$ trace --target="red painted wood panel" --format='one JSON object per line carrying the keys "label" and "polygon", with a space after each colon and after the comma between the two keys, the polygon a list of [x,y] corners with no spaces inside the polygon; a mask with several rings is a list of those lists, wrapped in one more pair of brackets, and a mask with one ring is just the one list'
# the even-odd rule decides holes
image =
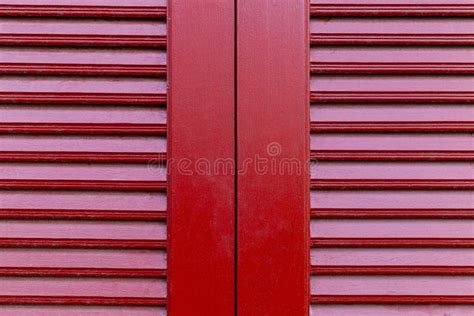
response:
{"label": "red painted wood panel", "polygon": [[[171,0],[169,11],[170,22],[169,43],[169,172],[169,183],[168,200],[169,212],[168,298],[168,312],[172,315],[234,315],[234,176],[231,169],[224,172],[212,171],[219,161],[234,161],[234,1],[187,1]],[[208,170],[199,169],[203,164],[212,167]]]}
{"label": "red painted wood panel", "polygon": [[311,233],[313,244],[311,255],[313,274],[311,278],[312,312],[317,315],[391,315],[472,315],[474,285],[470,272],[473,266],[472,241],[474,230],[472,219],[473,193],[471,184],[474,177],[471,166],[473,145],[471,131],[474,114],[471,104],[473,87],[472,66],[473,3],[463,0],[448,2],[444,0],[419,1],[401,0],[391,3],[378,0],[311,0],[311,117],[312,125],[311,146],[313,163],[311,167],[312,186],[311,201],[312,210]]}
{"label": "red painted wood panel", "polygon": [[[238,0],[237,5],[237,87],[237,157],[239,169],[237,184],[238,201],[237,260],[237,312],[242,315],[308,315],[309,301],[308,283],[309,269],[308,254],[309,178],[304,164],[309,158],[309,148],[308,144],[309,126],[308,106],[309,102],[308,79],[309,71],[308,48],[308,1],[264,1]],[[290,159],[302,168],[299,173],[272,171],[270,165],[280,166]]]}
{"label": "red painted wood panel", "polygon": [[[15,1],[3,0],[0,4],[1,25],[0,38],[4,43],[0,50],[0,124],[2,131],[0,138],[0,237],[1,315],[77,315],[86,313],[106,315],[165,315],[167,290],[166,269],[166,131],[167,127],[166,64],[166,0],[113,1],[91,0],[65,0]],[[119,191],[128,188],[134,191]]]}

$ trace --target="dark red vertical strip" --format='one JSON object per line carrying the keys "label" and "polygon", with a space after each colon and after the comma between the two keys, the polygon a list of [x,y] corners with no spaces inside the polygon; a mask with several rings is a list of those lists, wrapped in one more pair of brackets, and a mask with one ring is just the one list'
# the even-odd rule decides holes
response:
{"label": "dark red vertical strip", "polygon": [[168,203],[169,213],[168,236],[169,244],[168,267],[168,314],[174,316],[205,315],[234,315],[234,176],[230,170],[223,171],[222,164],[233,164],[234,154],[234,0],[196,1],[170,0],[169,21],[169,145],[169,180]]}
{"label": "dark red vertical strip", "polygon": [[[305,164],[309,156],[309,71],[308,0],[237,0],[237,152],[239,171],[237,186],[238,211],[237,290],[237,303],[239,314],[247,316],[274,315],[307,315],[309,307],[309,180]],[[301,168],[299,173],[295,164]]]}

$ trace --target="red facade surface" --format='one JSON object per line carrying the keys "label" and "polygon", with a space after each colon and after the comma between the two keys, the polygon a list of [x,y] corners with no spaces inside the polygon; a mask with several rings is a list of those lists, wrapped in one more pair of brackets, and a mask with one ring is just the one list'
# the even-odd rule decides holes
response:
{"label": "red facade surface", "polygon": [[0,0],[0,315],[355,315],[474,315],[473,197],[474,65],[474,6],[470,0],[445,1],[319,0],[186,0]]}
{"label": "red facade surface", "polygon": [[122,0],[111,2],[99,0],[79,1],[5,1],[0,2],[0,131],[0,248],[0,315],[73,315],[84,314],[117,315],[166,315],[167,277],[166,251],[167,245],[166,161],[167,106],[166,1],[130,1]]}

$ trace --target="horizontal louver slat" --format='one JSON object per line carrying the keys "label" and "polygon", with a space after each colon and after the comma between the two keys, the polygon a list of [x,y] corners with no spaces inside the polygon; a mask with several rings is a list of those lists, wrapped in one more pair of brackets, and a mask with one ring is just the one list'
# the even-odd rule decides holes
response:
{"label": "horizontal louver slat", "polygon": [[12,4],[0,5],[0,17],[43,17],[66,18],[130,18],[134,19],[139,18],[166,18],[166,7],[158,6],[114,6],[70,5],[47,5],[43,4],[35,5],[20,4],[16,5]]}

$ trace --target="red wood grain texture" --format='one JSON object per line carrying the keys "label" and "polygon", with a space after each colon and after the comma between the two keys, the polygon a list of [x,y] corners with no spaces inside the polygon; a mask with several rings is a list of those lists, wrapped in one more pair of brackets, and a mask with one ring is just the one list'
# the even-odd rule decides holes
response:
{"label": "red wood grain texture", "polygon": [[318,190],[474,190],[474,179],[311,179],[311,189]]}
{"label": "red wood grain texture", "polygon": [[[7,75],[52,75],[85,76],[147,76],[162,77],[166,76],[166,65],[139,65],[117,64],[91,64],[39,63],[0,63],[0,74]],[[164,95],[163,101],[167,98]]]}
{"label": "red wood grain texture", "polygon": [[438,151],[432,150],[311,150],[311,159],[317,161],[395,161],[434,161],[474,161],[474,151],[467,150],[465,151],[458,151],[442,150]]}
{"label": "red wood grain texture", "polygon": [[311,102],[316,103],[411,103],[474,103],[474,93],[467,91],[458,91],[454,92],[442,91],[419,91],[415,92],[411,91],[311,91]]}
{"label": "red wood grain texture", "polygon": [[362,304],[377,304],[408,305],[427,304],[446,305],[470,305],[474,304],[474,296],[454,296],[426,295],[312,295],[311,299],[311,303],[316,304]]}
{"label": "red wood grain texture", "polygon": [[28,179],[0,179],[0,190],[80,190],[103,191],[166,191],[167,188],[166,181],[119,181],[97,180],[56,180],[46,179],[48,180]]}
{"label": "red wood grain texture", "polygon": [[411,62],[413,63],[401,62],[382,63],[378,62],[371,63],[361,62],[311,62],[311,74],[347,74],[351,75],[362,74],[385,74],[389,75],[394,74],[416,74],[420,75],[447,74],[474,74],[474,63],[454,63],[450,62],[442,63],[421,63]]}
{"label": "red wood grain texture", "polygon": [[166,104],[166,94],[147,94],[125,93],[75,93],[53,92],[0,92],[0,104],[45,104],[86,105],[131,105],[141,106],[164,105]]}
{"label": "red wood grain texture", "polygon": [[311,271],[312,275],[474,275],[474,266],[389,266],[383,265],[385,266],[312,266]]}
{"label": "red wood grain texture", "polygon": [[166,305],[166,299],[164,298],[127,297],[102,297],[90,296],[86,297],[82,296],[8,296],[2,295],[0,298],[0,305],[68,305],[102,306],[145,306],[149,307],[164,306]]}
{"label": "red wood grain texture", "polygon": [[330,33],[326,34],[322,33],[313,33],[310,40],[312,45],[392,45],[413,46],[417,46],[421,45],[426,46],[469,46],[474,44],[474,34],[419,34],[413,33],[405,34],[383,33]]}
{"label": "red wood grain texture", "polygon": [[166,278],[166,269],[136,269],[114,268],[79,268],[57,267],[52,268],[50,267],[0,267],[0,277],[82,277],[105,278]]}
{"label": "red wood grain texture", "polygon": [[28,220],[32,219],[39,220],[95,220],[118,221],[166,221],[167,216],[166,211],[129,211],[125,210],[121,211],[111,210],[83,210],[61,209],[0,209],[0,219],[7,219]]}
{"label": "red wood grain texture", "polygon": [[311,246],[316,248],[337,247],[376,248],[382,247],[399,248],[418,248],[422,247],[433,248],[470,248],[474,247],[474,238],[311,238]]}
{"label": "red wood grain texture", "polygon": [[118,136],[123,135],[147,135],[162,136],[166,135],[167,128],[165,124],[143,124],[121,123],[0,123],[0,134],[34,134],[49,135],[53,134],[60,135],[114,135]]}
{"label": "red wood grain texture", "polygon": [[64,152],[60,151],[56,152],[46,151],[0,151],[0,162],[30,162],[53,163],[147,163],[166,164],[167,153],[123,152]]}
{"label": "red wood grain texture", "polygon": [[296,159],[302,165],[309,159],[309,51],[308,32],[309,2],[289,0],[276,1],[266,0],[238,0],[237,5],[237,56],[238,60],[237,131],[237,158],[239,170],[246,170],[239,174],[237,184],[238,199],[237,264],[237,301],[238,313],[242,315],[307,315],[309,307],[309,176],[304,171],[300,174],[285,175],[258,171],[257,155],[264,159],[271,159],[277,164],[288,159]]}
{"label": "red wood grain texture", "polygon": [[42,4],[38,5],[28,5],[22,4],[18,5],[10,4],[0,5],[0,17],[35,17],[74,18],[134,18],[166,18],[166,7],[160,6],[103,6],[81,5],[46,5]]}
{"label": "red wood grain texture", "polygon": [[0,45],[9,46],[36,46],[69,47],[135,47],[158,48],[162,48],[166,47],[166,36],[160,35],[96,35],[74,34],[11,34],[5,33],[0,35]]}
{"label": "red wood grain texture", "polygon": [[64,249],[106,249],[151,250],[164,250],[167,248],[167,244],[165,240],[137,240],[115,239],[75,239],[53,238],[0,238],[0,248],[41,248]]}
{"label": "red wood grain texture", "polygon": [[[168,158],[174,162],[169,164],[168,219],[168,315],[234,315],[235,306],[234,293],[234,213],[235,182],[233,171],[215,172],[213,167],[223,161],[234,163],[234,130],[234,61],[234,41],[235,13],[233,0],[207,1],[191,1],[169,0],[169,47],[168,51],[169,85],[169,119]],[[210,170],[199,170],[199,165],[211,166]]]}
{"label": "red wood grain texture", "polygon": [[344,208],[313,208],[311,211],[311,218],[316,219],[474,219],[474,209],[455,209],[457,208],[449,209],[418,209],[414,208],[408,209],[398,209],[394,208],[380,209],[376,208],[372,209]]}

